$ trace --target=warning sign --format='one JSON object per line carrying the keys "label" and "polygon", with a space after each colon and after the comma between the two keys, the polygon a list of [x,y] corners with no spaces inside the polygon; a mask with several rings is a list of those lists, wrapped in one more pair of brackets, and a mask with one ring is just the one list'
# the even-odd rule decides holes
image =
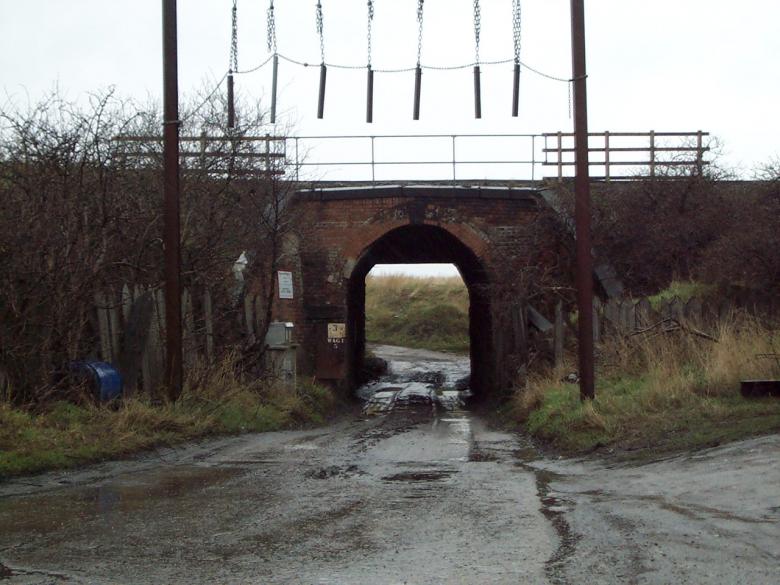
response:
{"label": "warning sign", "polygon": [[328,338],[329,343],[341,343],[345,339],[346,335],[346,325],[343,323],[329,323],[327,328]]}
{"label": "warning sign", "polygon": [[293,290],[293,281],[291,272],[283,271],[278,271],[279,299],[294,299]]}

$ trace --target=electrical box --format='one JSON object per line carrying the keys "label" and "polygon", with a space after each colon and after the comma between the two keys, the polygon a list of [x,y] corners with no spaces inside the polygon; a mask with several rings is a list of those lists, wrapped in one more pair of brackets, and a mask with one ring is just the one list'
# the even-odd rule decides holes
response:
{"label": "electrical box", "polygon": [[293,322],[272,322],[269,326],[265,341],[267,346],[273,348],[279,346],[284,346],[292,343],[294,326]]}
{"label": "electrical box", "polygon": [[272,375],[282,382],[285,387],[294,388],[296,384],[297,370],[297,344],[293,343],[294,324],[290,322],[272,322],[269,326],[265,340],[268,351],[266,357],[268,369]]}

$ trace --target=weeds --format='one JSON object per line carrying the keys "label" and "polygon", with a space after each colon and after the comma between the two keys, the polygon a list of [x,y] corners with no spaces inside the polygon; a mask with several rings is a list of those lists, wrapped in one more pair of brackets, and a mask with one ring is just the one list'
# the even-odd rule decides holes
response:
{"label": "weeds", "polygon": [[678,298],[685,303],[692,298],[697,297],[706,297],[715,293],[717,289],[715,285],[692,281],[685,281],[673,280],[667,288],[654,295],[648,297],[652,307],[656,309],[663,303]]}
{"label": "weeds", "polygon": [[403,275],[389,275],[378,277],[369,277],[366,281],[366,333],[368,341],[409,347],[462,352],[467,352],[469,347],[468,322],[469,296],[461,277],[444,277],[422,278]]}
{"label": "weeds", "polygon": [[126,455],[156,446],[172,444],[207,435],[267,431],[323,423],[336,406],[336,400],[331,391],[306,380],[293,390],[260,381],[246,381],[238,374],[234,359],[229,357],[218,367],[207,369],[201,365],[190,369],[182,395],[176,403],[152,404],[146,396],[127,398],[115,405],[77,404],[61,401],[50,403],[37,412],[14,408],[7,402],[0,402],[0,477],[67,467]]}
{"label": "weeds", "polygon": [[596,398],[593,402],[580,402],[578,385],[561,383],[561,371],[550,372],[529,381],[528,386],[514,396],[512,407],[513,416],[522,420],[530,433],[567,452],[581,452],[607,445],[620,449],[654,452],[685,447],[699,447],[718,443],[722,441],[780,429],[780,400],[745,400],[739,393],[741,379],[780,377],[780,369],[774,361],[756,357],[761,354],[772,353],[777,343],[777,334],[755,320],[743,317],[721,323],[717,329],[717,342],[686,334],[682,331],[650,337],[621,338],[599,347]]}

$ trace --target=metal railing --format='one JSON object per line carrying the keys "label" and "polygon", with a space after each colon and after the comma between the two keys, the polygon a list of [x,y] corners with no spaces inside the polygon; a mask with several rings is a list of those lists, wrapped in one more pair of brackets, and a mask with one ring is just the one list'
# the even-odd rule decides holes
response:
{"label": "metal railing", "polygon": [[[466,176],[458,170],[463,167],[490,166],[500,166],[511,169],[504,178],[537,180],[542,161],[540,145],[544,135],[534,134],[423,134],[399,135],[302,136],[288,137],[288,142],[292,142],[296,180],[300,179],[301,169],[312,168],[330,169],[363,167],[370,170],[370,181],[377,182],[377,171],[381,169],[424,166],[438,168],[447,167],[448,180],[475,178]],[[468,142],[475,142],[484,140],[509,142],[509,152],[525,152],[524,156],[516,158],[508,157],[496,157],[497,148],[487,150],[488,156],[472,156],[459,154],[459,149],[463,149]],[[363,143],[363,157],[356,159],[317,158],[318,148],[324,141],[331,152],[346,142]],[[405,158],[392,157],[384,158],[378,153],[379,146],[393,142],[399,144]],[[422,144],[426,142],[438,144],[439,156],[431,156],[431,151]],[[417,145],[420,158],[408,158]],[[386,176],[385,180],[399,177]]]}
{"label": "metal railing", "polygon": [[[183,136],[181,156],[184,161],[196,159],[195,167],[210,168],[222,158],[243,161],[242,166],[256,174],[284,174],[300,181],[342,180],[347,181],[395,181],[422,180],[424,174],[437,180],[517,180],[562,179],[572,176],[574,164],[574,134],[558,132],[541,134],[458,134],[275,136]],[[590,168],[603,173],[591,173],[591,179],[620,180],[695,174],[701,175],[708,162],[704,157],[709,148],[705,143],[706,132],[650,132],[605,132],[589,134]],[[160,156],[160,138],[151,136],[120,136],[117,140],[136,146],[124,151],[125,156],[146,158]],[[555,168],[555,176],[545,175],[543,170]],[[341,177],[330,176],[334,170],[343,172]],[[364,169],[368,172],[362,175],[354,169]],[[621,175],[613,173],[616,168],[622,169]]]}
{"label": "metal railing", "polygon": [[[630,132],[611,132],[589,133],[589,166],[603,169],[603,175],[590,174],[592,179],[617,180],[635,179],[647,177],[671,177],[683,174],[703,175],[704,166],[710,163],[704,159],[704,154],[710,150],[703,140],[710,134],[702,131],[690,132],[659,132],[651,131],[646,133]],[[574,133],[544,133],[544,160],[543,165],[556,167],[558,180],[564,177],[564,168],[575,166],[574,155]],[[612,172],[614,167],[630,170],[634,173],[616,175]],[[648,158],[637,158],[640,153],[646,154]]]}

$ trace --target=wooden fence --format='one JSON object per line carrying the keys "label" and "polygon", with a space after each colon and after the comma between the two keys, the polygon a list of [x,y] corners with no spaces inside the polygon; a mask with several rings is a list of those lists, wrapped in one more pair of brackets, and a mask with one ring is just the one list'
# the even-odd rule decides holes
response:
{"label": "wooden fence", "polygon": [[[780,315],[780,300],[776,299],[771,300],[754,298],[715,299],[693,297],[685,302],[677,297],[652,304],[648,298],[634,299],[611,299],[603,304],[598,298],[594,298],[593,325],[594,342],[598,343],[616,336],[629,336],[641,334],[658,328],[664,330],[684,329],[701,336],[715,338],[717,324],[727,319],[738,310],[754,316],[766,323],[776,323]],[[562,305],[558,304],[553,329],[553,347],[556,364],[562,363],[564,350],[565,324]]]}
{"label": "wooden fence", "polygon": [[[141,388],[152,393],[161,385],[164,375],[165,353],[165,300],[162,288],[125,285],[118,291],[106,291],[95,294],[95,327],[97,335],[95,353],[100,359],[117,367],[123,376],[125,394],[131,394]],[[186,367],[197,363],[214,364],[228,347],[244,347],[252,345],[265,334],[265,300],[259,295],[243,295],[243,301],[228,302],[230,310],[224,311],[225,302],[218,303],[223,309],[217,316],[214,295],[208,288],[197,291],[185,289],[182,295],[182,316],[183,360]]]}

